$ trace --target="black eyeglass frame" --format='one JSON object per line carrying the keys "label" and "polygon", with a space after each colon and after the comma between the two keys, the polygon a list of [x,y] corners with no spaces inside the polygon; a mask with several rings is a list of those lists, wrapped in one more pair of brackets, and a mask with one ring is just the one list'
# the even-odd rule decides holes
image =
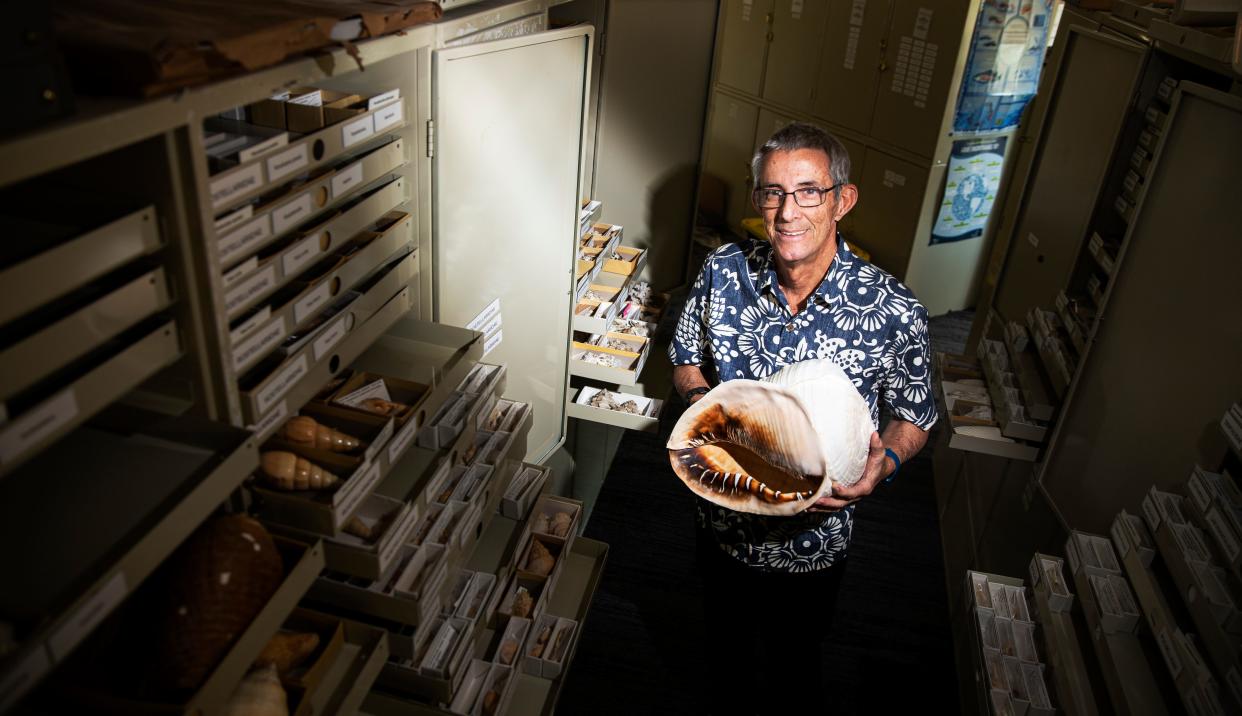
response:
{"label": "black eyeglass frame", "polygon": [[[839,182],[829,187],[799,187],[792,191],[785,191],[781,188],[769,187],[756,187],[752,193],[752,201],[755,207],[760,210],[779,209],[783,206],[786,196],[793,196],[796,205],[803,208],[812,208],[823,205],[826,201],[827,194],[847,184],[849,182]],[[763,192],[779,192],[779,200],[774,206],[764,206],[760,201],[760,197]],[[811,189],[816,192],[819,198],[818,203],[804,204],[800,199],[799,192],[803,192]]]}

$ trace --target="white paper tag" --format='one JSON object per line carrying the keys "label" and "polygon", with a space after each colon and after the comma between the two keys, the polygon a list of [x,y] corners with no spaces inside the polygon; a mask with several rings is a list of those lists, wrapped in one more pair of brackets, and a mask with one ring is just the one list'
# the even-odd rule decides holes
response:
{"label": "white paper tag", "polygon": [[80,607],[68,621],[56,629],[48,639],[49,650],[56,661],[61,661],[109,614],[123,601],[128,592],[124,574],[119,571]]}
{"label": "white paper tag", "polygon": [[70,387],[23,414],[6,426],[0,434],[0,463],[7,463],[16,459],[34,445],[68,423],[79,414],[74,390]]}
{"label": "white paper tag", "polygon": [[319,253],[319,245],[323,234],[317,233],[299,242],[286,251],[282,257],[282,266],[284,275],[288,277],[296,275],[298,271],[314,259]]}
{"label": "white paper tag", "polygon": [[363,471],[360,478],[354,485],[346,485],[347,491],[341,495],[336,516],[338,522],[343,523],[357,509],[360,504],[368,495],[379,480],[380,472],[380,463],[374,463]]}
{"label": "white paper tag", "polygon": [[397,434],[393,438],[388,448],[388,461],[390,466],[395,465],[417,432],[417,422],[412,416]]}
{"label": "white paper tag", "polygon": [[338,198],[362,185],[363,173],[362,161],[358,161],[337,172],[331,179],[331,190],[333,199]]}
{"label": "white paper tag", "polygon": [[236,171],[232,171],[225,176],[210,182],[209,189],[212,199],[212,205],[213,209],[251,192],[259,188],[263,183],[263,164],[254,164]]}
{"label": "white paper tag", "polygon": [[381,109],[374,114],[374,131],[378,133],[383,131],[399,123],[403,117],[403,103],[397,101],[390,105]]}
{"label": "white paper tag", "polygon": [[246,163],[255,159],[263,155],[287,145],[289,137],[287,131],[273,136],[264,141],[244,149],[239,152],[238,157],[240,163]]}
{"label": "white paper tag", "polygon": [[327,303],[331,295],[331,281],[325,282],[294,303],[294,325],[299,325]]}
{"label": "white paper tag", "polygon": [[271,378],[263,389],[256,395],[257,412],[264,413],[271,407],[292,388],[294,384],[309,372],[309,362],[306,355],[302,354]]}
{"label": "white paper tag", "polygon": [[387,402],[391,402],[391,396],[383,379],[378,379],[334,400],[334,402],[351,407],[359,407],[363,401],[372,398],[379,398]]}
{"label": "white paper tag", "polygon": [[274,182],[284,177],[294,173],[306,167],[309,163],[308,144],[302,143],[272,156],[266,160],[267,171],[270,182]]}
{"label": "white paper tag", "polygon": [[[417,520],[417,511],[406,505],[407,513],[393,529],[388,542],[380,551],[379,557],[380,571],[384,570],[405,542]],[[378,464],[373,468],[378,470]]]}
{"label": "white paper tag", "polygon": [[367,115],[359,119],[345,124],[342,128],[342,140],[344,147],[349,147],[372,136],[374,132],[373,115]]}
{"label": "white paper tag", "polygon": [[322,91],[318,89],[286,99],[289,103],[307,106],[322,106]]}
{"label": "white paper tag", "polygon": [[222,277],[222,284],[225,289],[231,288],[239,281],[258,267],[258,257],[256,254],[227,272]]}
{"label": "white paper tag", "polygon": [[49,670],[51,666],[51,660],[46,648],[41,644],[0,680],[0,712],[7,712],[9,708],[16,704],[24,694],[40,680]]}
{"label": "white paper tag", "polygon": [[395,88],[380,94],[376,95],[368,99],[367,110],[371,111],[397,100],[400,96],[400,88]]}
{"label": "white paper tag", "polygon": [[295,226],[310,215],[312,207],[311,194],[307,192],[273,210],[272,219],[274,233],[279,234]]}
{"label": "white paper tag", "polygon": [[503,331],[498,331],[486,340],[484,345],[483,356],[487,355],[496,347],[501,344],[503,337]]}
{"label": "white paper tag", "polygon": [[221,264],[227,264],[235,257],[246,252],[254,245],[265,240],[271,236],[271,228],[270,215],[266,213],[232,233],[219,240],[218,245],[218,252]]}
{"label": "white paper tag", "polygon": [[478,331],[485,325],[501,314],[500,298],[497,298],[492,301],[477,315],[465,326],[470,330]]}
{"label": "white paper tag", "polygon": [[271,306],[264,306],[261,310],[257,312],[235,328],[230,331],[230,343],[235,346],[261,326],[271,317]]}
{"label": "white paper tag", "polygon": [[262,417],[258,422],[247,427],[254,432],[257,438],[261,440],[278,425],[284,422],[288,412],[286,401],[281,401],[274,409]]}
{"label": "white paper tag", "polygon": [[934,13],[931,8],[922,7],[918,10],[913,30],[913,36],[920,40],[926,40],[931,26]]}
{"label": "white paper tag", "polygon": [[225,300],[226,312],[230,318],[237,313],[249,302],[256,297],[261,295],[266,291],[275,286],[275,265],[268,265],[267,267],[242,283],[236,288],[226,293]]}
{"label": "white paper tag", "polygon": [[221,217],[214,222],[214,230],[218,236],[239,226],[252,216],[254,212],[254,204],[248,204]]}
{"label": "white paper tag", "polygon": [[318,363],[348,332],[348,327],[351,316],[347,314],[328,327],[312,344],[313,359]]}
{"label": "white paper tag", "polygon": [[[276,321],[272,322],[254,335],[240,344],[236,344],[233,353],[233,364],[235,372],[240,372],[257,358],[280,343],[287,333],[286,319],[282,316]],[[270,314],[270,310],[266,311]]]}

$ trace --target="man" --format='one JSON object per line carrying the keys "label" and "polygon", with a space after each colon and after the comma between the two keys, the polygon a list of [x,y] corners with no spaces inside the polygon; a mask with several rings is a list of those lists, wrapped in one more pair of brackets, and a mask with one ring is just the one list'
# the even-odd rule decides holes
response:
{"label": "man", "polygon": [[938,415],[931,393],[926,311],[909,290],[890,275],[856,257],[837,235],[837,224],[858,202],[858,188],[849,182],[849,156],[840,142],[818,127],[796,122],[776,132],[757,152],[752,163],[754,206],[761,212],[769,241],[749,240],[723,246],[710,254],[689,295],[669,351],[676,390],[691,404],[708,391],[710,373],[720,380],[761,378],[802,360],[827,358],[841,366],[867,402],[878,430],[880,397],[893,415],[882,435],[874,431],[864,472],[855,486],[837,488],[802,514],[791,517],[768,517],[739,513],[699,500],[699,566],[703,577],[708,624],[719,624],[708,637],[709,673],[720,675],[728,663],[747,670],[747,676],[708,689],[712,713],[776,713],[821,706],[820,651],[844,571],[855,504],[875,490],[922,448]]}

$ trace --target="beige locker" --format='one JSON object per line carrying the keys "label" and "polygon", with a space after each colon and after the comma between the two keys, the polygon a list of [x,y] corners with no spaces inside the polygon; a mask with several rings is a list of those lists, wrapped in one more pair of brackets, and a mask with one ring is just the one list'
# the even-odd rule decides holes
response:
{"label": "beige locker", "polygon": [[1009,320],[1022,321],[1029,308],[1053,305],[1057,293],[1067,285],[1087,229],[1119,133],[1129,107],[1136,82],[1145,62],[1146,50],[1138,44],[1071,27],[1061,66],[1050,96],[1055,98],[1046,118],[1035,166],[1026,190],[995,301],[995,308]]}
{"label": "beige locker", "polygon": [[717,59],[717,82],[755,96],[760,94],[764,70],[764,60],[767,50],[770,25],[769,18],[773,8],[773,0],[724,0],[723,5],[723,22]]}
{"label": "beige locker", "polygon": [[886,43],[885,68],[880,74],[870,135],[876,139],[929,158],[933,156],[944,117],[946,103],[955,103],[956,97],[948,97],[969,3],[952,0],[895,0]]}
{"label": "beige locker", "polygon": [[816,75],[824,42],[825,23],[828,15],[828,3],[814,0],[776,0],[772,15],[771,42],[768,50],[763,87],[763,99],[805,112],[811,109],[816,87]]}
{"label": "beige locker", "polygon": [[750,204],[750,168],[759,110],[756,105],[715,92],[712,97],[704,163],[700,180],[700,204],[705,211],[720,214],[730,227],[738,228],[742,218],[756,215]]}
{"label": "beige locker", "polygon": [[890,156],[873,148],[866,148],[865,158],[855,181],[859,188],[859,200],[853,212],[853,235],[846,236],[872,254],[871,262],[892,274],[900,280],[904,279],[924,197],[924,190],[928,177],[928,169]]}
{"label": "beige locker", "polygon": [[770,136],[777,131],[794,122],[794,118],[760,107],[753,145],[756,152]]}
{"label": "beige locker", "polygon": [[818,83],[811,112],[814,116],[861,133],[869,132],[873,114],[891,13],[891,0],[853,0],[830,3],[825,31]]}
{"label": "beige locker", "polygon": [[[851,166],[849,171],[848,178],[851,183],[857,184],[861,175],[866,153],[866,147],[858,142],[839,136],[833,135],[845,146],[850,158]],[[838,230],[852,241],[858,232],[856,209],[846,215],[838,224]]]}

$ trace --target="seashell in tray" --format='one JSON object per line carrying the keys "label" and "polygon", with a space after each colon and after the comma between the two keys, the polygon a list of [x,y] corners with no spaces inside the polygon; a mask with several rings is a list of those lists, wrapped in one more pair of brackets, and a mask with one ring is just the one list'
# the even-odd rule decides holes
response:
{"label": "seashell in tray", "polygon": [[831,360],[814,360],[791,365],[761,381],[735,380],[720,384],[685,411],[673,429],[667,446],[674,471],[693,492],[716,504],[742,512],[772,515],[792,515],[804,510],[821,497],[831,494],[832,484],[851,485],[861,476],[867,457],[871,432],[875,431],[868,406],[844,372]]}

